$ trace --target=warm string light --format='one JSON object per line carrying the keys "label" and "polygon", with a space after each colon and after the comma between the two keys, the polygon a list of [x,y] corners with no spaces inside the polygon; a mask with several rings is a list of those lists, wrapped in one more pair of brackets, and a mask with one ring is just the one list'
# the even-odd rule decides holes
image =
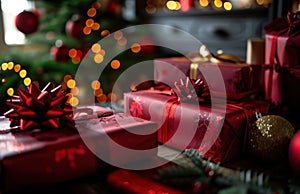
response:
{"label": "warm string light", "polygon": [[94,18],[97,14],[97,8],[98,10],[101,6],[101,3],[97,1],[98,2],[94,2],[90,8],[88,9],[86,13],[89,18],[85,21],[85,26],[83,30],[83,33],[86,35],[90,35],[93,30],[95,31],[99,30],[101,26],[98,22],[94,21],[93,16]]}
{"label": "warm string light", "polygon": [[[211,6],[212,7],[218,9],[223,9],[227,11],[229,11],[233,9],[234,8],[231,2],[227,0],[199,0],[197,1],[200,7],[205,8],[209,7],[210,4]],[[173,11],[177,11],[181,10],[182,11],[187,11],[185,10],[184,10],[184,6],[181,5],[181,3],[175,0],[169,0],[165,3],[165,7],[169,10]],[[242,8],[250,8],[256,4],[256,6],[267,6],[270,4],[270,0],[256,0],[256,1],[250,4],[248,4],[242,5]],[[147,4],[145,8],[145,11],[150,14],[156,12],[157,8],[156,5],[152,4],[151,1],[147,1]]]}
{"label": "warm string light", "polygon": [[[21,79],[23,79],[23,83],[26,87],[30,85],[32,81],[31,78],[27,77],[27,72],[24,68],[23,70],[20,64],[15,64],[12,62],[8,62],[6,63],[2,63],[0,67],[0,70],[5,72],[6,71],[13,71],[18,74]],[[13,96],[15,91],[13,91],[15,90],[11,87],[6,90],[8,91],[6,91],[9,96]],[[7,79],[6,78],[2,78],[1,81],[2,83],[6,83],[7,81]]]}

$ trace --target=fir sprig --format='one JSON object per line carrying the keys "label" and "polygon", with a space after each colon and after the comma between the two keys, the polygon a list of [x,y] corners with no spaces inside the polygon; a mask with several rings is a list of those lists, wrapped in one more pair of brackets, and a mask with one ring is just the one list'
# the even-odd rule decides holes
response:
{"label": "fir sprig", "polygon": [[[268,177],[264,176],[264,174],[260,174],[254,173],[250,170],[244,171],[236,171],[232,174],[228,173],[227,174],[223,173],[221,168],[219,164],[212,163],[210,160],[204,160],[202,153],[195,149],[188,149],[183,152],[183,154],[190,162],[179,165],[168,167],[159,170],[158,175],[156,178],[165,183],[180,187],[185,187],[188,185],[194,185],[193,192],[196,193],[204,193],[204,189],[209,191],[209,193],[227,194],[238,193],[243,193],[264,194],[273,193],[270,188],[268,184]],[[202,183],[201,187],[198,186]],[[196,185],[198,189],[195,189]]]}

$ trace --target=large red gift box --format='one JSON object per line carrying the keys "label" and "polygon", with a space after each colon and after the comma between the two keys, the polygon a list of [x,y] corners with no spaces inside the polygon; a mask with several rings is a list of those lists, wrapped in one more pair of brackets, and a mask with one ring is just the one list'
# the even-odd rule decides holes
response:
{"label": "large red gift box", "polygon": [[[242,63],[238,64],[230,63],[213,63],[207,62],[196,64],[198,63],[192,63],[192,61],[185,57],[173,57],[169,58],[159,58],[154,60],[154,79],[156,84],[162,83],[166,85],[172,86],[174,82],[180,79],[186,79],[187,75],[194,79],[206,79],[201,73],[205,68],[204,72],[215,71],[217,65],[219,69],[224,81],[226,92],[226,96],[228,99],[237,100],[248,96],[254,93],[261,92],[263,91],[263,73],[261,64],[248,64]],[[219,82],[218,81],[214,82],[211,82],[210,92],[219,95],[223,95],[224,91],[219,88]],[[195,64],[199,66],[197,71],[191,69],[195,68]],[[176,68],[170,68],[167,64],[174,66]],[[191,76],[191,70],[195,72]]]}
{"label": "large red gift box", "polygon": [[[156,128],[156,124],[150,121],[141,120],[133,120],[128,116],[121,113],[114,113],[110,110],[105,108],[95,106],[93,115],[84,117],[76,122],[79,133],[63,126],[59,129],[47,130],[42,130],[38,129],[23,131],[13,131],[9,130],[9,119],[2,117],[0,121],[1,130],[0,131],[0,191],[12,191],[37,187],[54,184],[92,174],[105,169],[113,167],[109,162],[101,160],[95,153],[95,149],[104,150],[109,160],[120,161],[127,163],[148,159],[136,156],[127,156],[121,155],[115,156],[110,144],[104,136],[105,132],[115,142],[128,149],[140,150],[157,148],[157,133],[153,132]],[[148,135],[139,135],[134,133],[137,132],[143,132]],[[94,146],[92,150],[90,146]]]}
{"label": "large red gift box", "polygon": [[286,105],[290,107],[295,107],[299,108],[300,104],[299,102],[300,94],[300,90],[297,89],[300,83],[300,57],[299,53],[300,49],[300,12],[295,13],[288,13],[287,17],[278,18],[270,22],[264,29],[266,33],[265,52],[265,62],[270,68],[265,71],[265,94],[267,99],[276,104]]}
{"label": "large red gift box", "polygon": [[236,103],[229,103],[224,107],[223,103],[215,104],[213,108],[209,103],[194,104],[178,102],[177,97],[156,91],[151,89],[136,92],[124,93],[124,112],[133,116],[156,122],[158,125],[158,141],[166,145],[182,150],[188,148],[197,148],[203,152],[206,152],[204,156],[213,160],[213,161],[222,163],[230,160],[241,154],[246,145],[246,140],[247,130],[255,118],[256,113],[267,114],[269,106],[265,101],[250,100]]}

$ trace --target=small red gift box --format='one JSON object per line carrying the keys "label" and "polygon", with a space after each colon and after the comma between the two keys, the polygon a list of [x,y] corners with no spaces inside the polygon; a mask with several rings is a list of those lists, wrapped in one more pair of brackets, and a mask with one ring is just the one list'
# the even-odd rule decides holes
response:
{"label": "small red gift box", "polygon": [[294,13],[288,13],[287,17],[278,18],[270,22],[264,29],[266,33],[265,52],[265,62],[270,68],[265,71],[265,94],[267,99],[276,104],[280,104],[291,107],[295,107],[299,108],[300,104],[299,102],[300,94],[300,90],[297,89],[300,83],[300,57],[299,53],[300,47],[300,12]]}
{"label": "small red gift box", "polygon": [[222,103],[213,105],[202,103],[201,104],[179,103],[177,97],[172,95],[168,95],[159,91],[151,90],[145,90],[143,91],[133,92],[124,94],[124,109],[125,113],[148,120],[155,121],[158,125],[158,141],[166,145],[182,150],[188,148],[197,148],[203,152],[206,152],[204,156],[211,159],[215,162],[223,163],[237,156],[241,153],[243,146],[245,149],[247,130],[250,124],[254,121],[256,112],[267,114],[269,106],[267,102],[253,100],[237,103],[227,103],[226,107]]}
{"label": "small red gift box", "polygon": [[[111,163],[104,161],[96,155],[95,149],[104,150],[108,156],[108,160],[126,163],[129,163],[147,159],[133,155],[118,154],[117,157],[111,145],[104,136],[105,132],[114,142],[126,148],[136,150],[152,149],[157,147],[157,132],[153,132],[156,128],[156,124],[150,121],[141,120],[134,120],[122,113],[115,113],[111,110],[97,106],[93,106],[86,109],[93,109],[92,115],[86,115],[83,113],[76,122],[76,128],[80,133],[61,125],[60,129],[53,129],[43,130],[37,129],[21,131],[11,131],[9,125],[9,120],[5,118],[1,118],[0,123],[1,128],[0,133],[0,176],[1,182],[0,189],[7,192],[38,187],[62,182],[63,181],[71,180],[113,167]],[[150,132],[139,136],[140,132]]]}
{"label": "small red gift box", "polygon": [[[218,67],[223,78],[226,91],[226,96],[228,99],[237,100],[248,96],[254,93],[261,92],[263,91],[263,73],[261,64],[251,64],[218,63],[220,64],[207,62],[203,63],[192,63],[188,58],[182,57],[175,57],[171,58],[162,58],[154,60],[154,79],[156,84],[163,83],[167,85],[173,85],[175,81],[177,81],[180,79],[184,79],[188,76],[195,79],[206,79],[201,73],[203,69],[205,73],[215,71],[216,67]],[[218,81],[210,83],[210,92],[216,95],[225,95],[224,92],[220,87]],[[172,65],[177,68],[169,68],[166,64]],[[198,70],[193,69],[198,67]]]}

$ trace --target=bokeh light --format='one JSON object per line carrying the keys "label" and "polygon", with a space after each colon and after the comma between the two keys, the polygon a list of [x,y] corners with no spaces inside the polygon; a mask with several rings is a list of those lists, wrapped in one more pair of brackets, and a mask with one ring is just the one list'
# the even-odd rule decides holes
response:
{"label": "bokeh light", "polygon": [[68,101],[71,106],[77,106],[79,103],[79,99],[78,98],[73,96],[74,97],[69,98],[69,100]]}
{"label": "bokeh light", "polygon": [[74,79],[69,79],[67,82],[67,87],[72,89],[73,88],[76,86],[76,83]]}
{"label": "bokeh light", "polygon": [[28,77],[24,79],[23,82],[25,86],[29,86],[31,83],[31,79]]}
{"label": "bokeh light", "polygon": [[98,53],[99,53],[101,49],[101,45],[97,43],[93,44],[91,50],[93,51],[91,52]]}
{"label": "bokeh light", "polygon": [[7,93],[9,96],[13,96],[14,94],[14,89],[13,88],[9,88],[8,90],[7,88]]}
{"label": "bokeh light", "polygon": [[141,51],[141,47],[140,44],[136,43],[135,43],[131,46],[131,50],[133,53],[137,53]]}
{"label": "bokeh light", "polygon": [[91,86],[94,90],[98,90],[100,88],[101,84],[98,80],[94,80],[91,84]]}
{"label": "bokeh light", "polygon": [[95,63],[101,63],[104,59],[103,55],[99,54],[95,54],[94,59]]}
{"label": "bokeh light", "polygon": [[214,3],[215,7],[220,8],[221,8],[223,4],[221,0],[214,0]]}
{"label": "bokeh light", "polygon": [[209,5],[209,1],[207,0],[199,0],[199,2],[200,6],[205,7],[207,7]]}
{"label": "bokeh light", "polygon": [[90,7],[92,8],[88,9],[87,14],[89,17],[94,17],[95,16],[97,12],[95,8],[94,7]]}
{"label": "bokeh light", "polygon": [[12,70],[14,66],[14,63],[12,62],[8,62],[10,63],[6,63],[8,64],[7,67],[8,70]]}
{"label": "bokeh light", "polygon": [[120,66],[121,65],[119,60],[112,60],[111,63],[111,67],[114,69],[118,69]]}
{"label": "bokeh light", "polygon": [[22,78],[26,77],[27,73],[27,71],[23,69],[24,70],[22,70],[19,72],[19,76]]}
{"label": "bokeh light", "polygon": [[232,4],[229,2],[224,2],[224,6],[223,4],[224,8],[224,9],[228,11],[232,9]]}
{"label": "bokeh light", "polygon": [[20,64],[16,64],[14,67],[14,71],[18,73],[21,69],[21,65]]}
{"label": "bokeh light", "polygon": [[3,71],[6,71],[8,66],[8,64],[6,63],[2,63],[1,68]]}

